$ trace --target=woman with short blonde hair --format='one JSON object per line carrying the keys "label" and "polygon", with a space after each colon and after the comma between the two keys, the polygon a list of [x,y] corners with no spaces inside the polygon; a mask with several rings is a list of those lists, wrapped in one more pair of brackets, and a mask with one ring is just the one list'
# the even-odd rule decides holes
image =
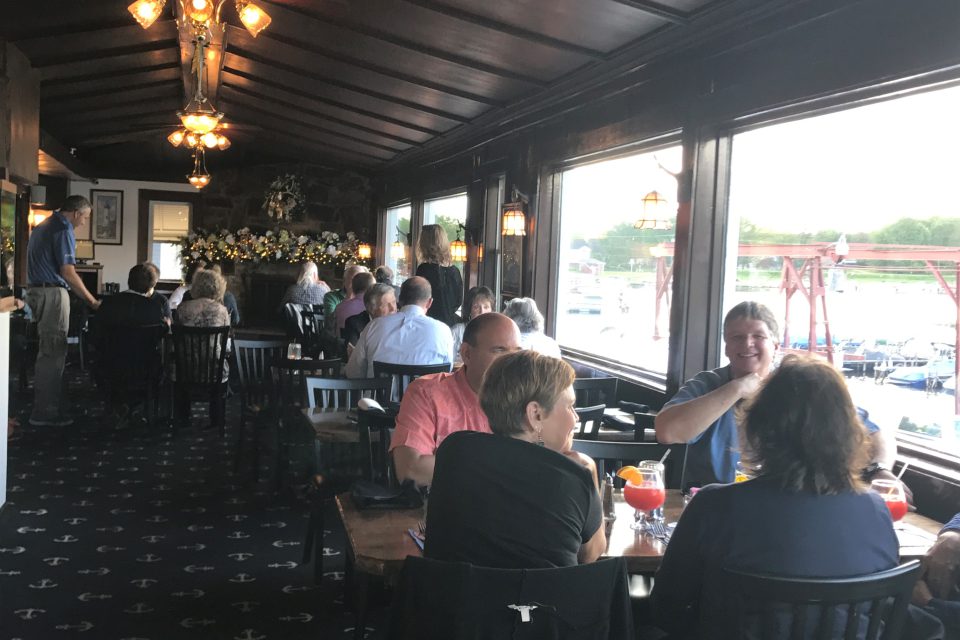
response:
{"label": "woman with short blonde hair", "polygon": [[498,357],[486,372],[479,394],[480,404],[489,420],[490,433],[485,433],[477,426],[447,436],[437,449],[428,515],[425,557],[449,561],[462,561],[481,566],[526,569],[570,566],[598,559],[606,545],[595,466],[589,458],[571,450],[577,419],[573,389],[574,371],[566,362],[530,351],[519,351]]}
{"label": "woman with short blonde hair", "polygon": [[423,225],[420,232],[417,251],[419,263],[415,275],[425,278],[431,284],[433,301],[426,314],[452,327],[457,321],[457,311],[463,299],[463,281],[459,269],[451,263],[451,259],[449,238],[443,227],[437,224]]}

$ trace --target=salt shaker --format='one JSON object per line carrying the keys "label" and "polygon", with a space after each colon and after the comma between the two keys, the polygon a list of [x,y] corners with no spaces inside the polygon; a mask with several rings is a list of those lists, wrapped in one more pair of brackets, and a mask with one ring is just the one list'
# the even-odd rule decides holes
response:
{"label": "salt shaker", "polygon": [[602,506],[604,518],[607,520],[616,520],[616,515],[613,500],[614,486],[612,477],[606,475],[602,489]]}

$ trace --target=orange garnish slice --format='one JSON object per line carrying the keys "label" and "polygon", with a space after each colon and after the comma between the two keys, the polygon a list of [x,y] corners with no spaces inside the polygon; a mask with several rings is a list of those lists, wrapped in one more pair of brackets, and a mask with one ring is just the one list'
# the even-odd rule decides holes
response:
{"label": "orange garnish slice", "polygon": [[621,468],[617,471],[616,475],[621,478],[627,481],[636,484],[642,482],[643,476],[640,470],[634,466],[629,465]]}

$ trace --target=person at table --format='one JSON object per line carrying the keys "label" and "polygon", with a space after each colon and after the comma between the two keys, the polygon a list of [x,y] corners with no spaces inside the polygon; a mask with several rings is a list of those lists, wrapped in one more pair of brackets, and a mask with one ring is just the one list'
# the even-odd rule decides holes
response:
{"label": "person at table", "polygon": [[479,286],[470,288],[464,298],[461,316],[464,320],[450,327],[453,338],[453,349],[455,360],[454,364],[459,365],[463,363],[459,353],[466,325],[474,318],[482,314],[491,312],[496,302],[493,292],[487,286]]}
{"label": "person at table", "polygon": [[425,314],[432,304],[430,283],[423,278],[414,276],[405,281],[401,287],[400,312],[371,321],[361,334],[346,366],[345,372],[348,378],[370,378],[374,377],[373,362],[378,361],[395,364],[420,365],[452,363],[452,338],[449,327]]}
{"label": "person at table", "polygon": [[606,543],[595,465],[591,459],[572,450],[573,434],[577,421],[573,383],[576,374],[566,362],[528,350],[503,356],[490,366],[478,397],[493,433],[462,431],[449,435],[438,448],[428,513],[424,556],[438,560],[467,562],[479,566],[516,569],[565,567],[594,561],[605,551]]}
{"label": "person at table", "polygon": [[371,320],[395,313],[397,309],[397,302],[394,287],[387,284],[375,283],[364,292],[363,298],[365,307],[364,311],[347,319],[344,326],[343,338],[347,346],[348,357],[352,352],[363,330]]}
{"label": "person at table", "polygon": [[166,296],[156,291],[156,285],[159,281],[160,277],[160,272],[159,268],[155,263],[147,261],[141,264],[150,270],[153,275],[153,285],[149,293],[149,297],[160,309],[165,322],[169,325],[172,321],[172,310]]}
{"label": "person at table", "polygon": [[507,302],[504,310],[505,314],[516,322],[521,332],[521,343],[524,348],[533,350],[552,357],[561,358],[561,351],[557,341],[543,333],[544,319],[535,302],[532,298],[515,298]]}
{"label": "person at table", "polygon": [[163,307],[152,298],[154,288],[156,284],[155,273],[145,264],[138,264],[131,268],[128,274],[128,289],[118,294],[104,298],[93,322],[98,336],[97,341],[109,339],[109,327],[119,326],[128,327],[138,327],[164,324],[168,321],[163,314]]}
{"label": "person at table", "polygon": [[230,325],[231,321],[230,314],[223,302],[226,286],[224,278],[218,273],[211,269],[204,269],[195,273],[190,290],[191,298],[182,302],[177,308],[176,323],[186,326],[199,327],[218,327]]}
{"label": "person at table", "polygon": [[958,513],[942,529],[935,543],[924,558],[921,576],[914,589],[912,602],[939,619],[945,630],[945,640],[960,640],[960,513]]}
{"label": "person at table", "polygon": [[519,330],[514,322],[501,313],[487,313],[474,318],[466,327],[460,350],[463,366],[453,373],[443,373],[424,376],[410,383],[401,402],[395,430],[391,440],[391,450],[397,477],[402,481],[411,480],[421,486],[429,486],[432,482],[436,449],[451,434],[465,429],[491,433],[489,422],[479,403],[478,394],[485,375],[491,364],[500,356],[521,350]]}
{"label": "person at table", "polygon": [[[728,569],[784,576],[829,578],[865,575],[889,569],[898,565],[899,545],[888,509],[880,496],[866,487],[860,475],[868,455],[865,430],[858,417],[842,376],[827,362],[809,357],[789,355],[745,406],[742,422],[744,461],[759,472],[754,479],[735,484],[703,487],[682,513],[656,576],[651,605],[659,627],[679,637],[710,638],[710,629],[697,626],[721,619],[725,612],[715,581],[721,570]],[[750,341],[766,341],[765,332],[759,330]]]}
{"label": "person at table", "polygon": [[342,339],[344,338],[343,331],[347,319],[353,316],[364,312],[365,308],[364,299],[364,294],[372,285],[376,283],[374,275],[367,271],[363,271],[354,276],[351,283],[352,298],[345,300],[339,304],[335,310],[336,325],[338,332],[338,336]]}
{"label": "person at table", "polygon": [[330,287],[319,277],[317,265],[312,261],[306,261],[301,266],[297,281],[286,289],[281,299],[281,305],[290,303],[295,304],[323,304],[325,295],[330,292]]}
{"label": "person at table", "polygon": [[331,354],[340,353],[342,346],[340,342],[339,330],[337,326],[336,309],[342,302],[353,298],[352,283],[353,278],[359,273],[367,271],[366,267],[359,265],[350,265],[345,268],[343,276],[343,286],[339,289],[331,291],[324,295],[323,302],[323,318],[324,324],[321,339],[323,350]]}
{"label": "person at table", "polygon": [[[210,270],[221,276],[225,287],[220,301],[227,310],[229,314],[231,326],[237,326],[240,322],[240,314],[238,304],[236,298],[230,291],[226,289],[226,279],[222,277],[222,271],[219,264],[214,264],[205,268],[205,270]],[[181,305],[193,298],[192,291],[187,291],[183,296]]]}
{"label": "person at table", "polygon": [[168,301],[171,309],[176,310],[179,305],[183,300],[184,295],[189,291],[192,285],[193,279],[196,273],[204,269],[206,265],[202,260],[195,260],[189,264],[184,275],[183,283],[174,290],[170,296]]}
{"label": "person at table", "polygon": [[428,315],[444,323],[449,327],[456,323],[456,312],[460,308],[463,297],[463,281],[459,269],[452,264],[449,239],[442,226],[435,224],[423,225],[419,238],[417,251],[419,263],[415,275],[425,278],[430,284],[433,292],[434,302],[428,310]]}

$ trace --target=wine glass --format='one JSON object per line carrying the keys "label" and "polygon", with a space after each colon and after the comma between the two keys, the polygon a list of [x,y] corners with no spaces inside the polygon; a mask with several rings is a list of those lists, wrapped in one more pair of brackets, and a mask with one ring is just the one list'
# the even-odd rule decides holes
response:
{"label": "wine glass", "polygon": [[663,519],[661,508],[665,500],[665,487],[663,477],[664,466],[660,462],[648,461],[642,461],[637,466],[639,476],[625,484],[623,492],[625,501],[635,509],[635,522],[629,526],[636,531],[652,531],[651,523]]}
{"label": "wine glass", "polygon": [[876,479],[871,482],[871,489],[882,497],[890,512],[891,517],[894,522],[898,522],[906,515],[908,508],[904,490],[902,484],[898,480],[882,479]]}

